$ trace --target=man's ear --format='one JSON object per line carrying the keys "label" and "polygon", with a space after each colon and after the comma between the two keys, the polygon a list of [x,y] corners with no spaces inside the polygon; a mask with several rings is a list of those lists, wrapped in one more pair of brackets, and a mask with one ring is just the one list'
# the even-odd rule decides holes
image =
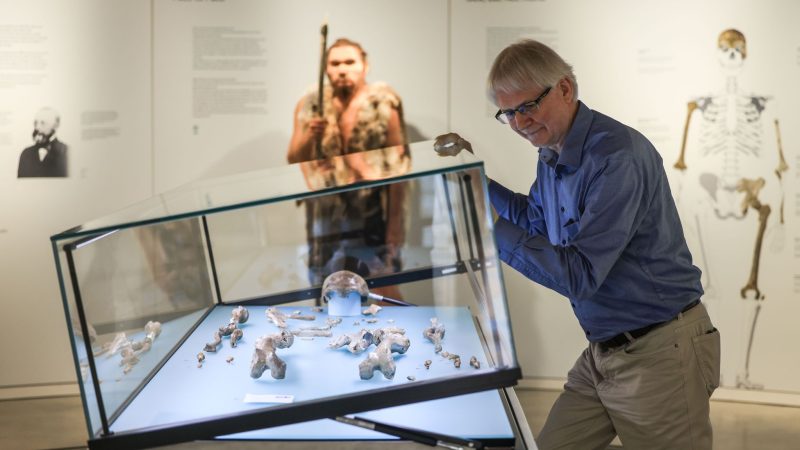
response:
{"label": "man's ear", "polygon": [[567,77],[563,77],[557,84],[556,87],[560,96],[565,99],[566,99],[569,104],[573,101],[574,93],[574,86],[571,80]]}

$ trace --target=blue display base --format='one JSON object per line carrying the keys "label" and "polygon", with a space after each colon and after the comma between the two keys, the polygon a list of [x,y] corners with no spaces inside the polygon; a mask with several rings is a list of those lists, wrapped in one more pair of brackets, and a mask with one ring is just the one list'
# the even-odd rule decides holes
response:
{"label": "blue display base", "polygon": [[[290,395],[298,402],[373,390],[409,382],[409,375],[418,381],[454,377],[493,370],[488,364],[470,313],[465,307],[385,307],[377,314],[378,323],[365,323],[371,316],[344,318],[342,323],[332,329],[333,336],[388,326],[397,326],[405,329],[412,343],[406,354],[395,356],[397,371],[393,380],[387,380],[378,370],[370,380],[360,380],[358,366],[368,353],[353,355],[344,348],[330,349],[327,344],[332,338],[322,337],[308,338],[296,337],[292,347],[278,350],[278,356],[287,363],[286,379],[273,379],[267,370],[260,379],[251,379],[249,367],[255,340],[261,335],[277,333],[281,330],[265,318],[266,306],[249,306],[250,320],[240,326],[245,335],[234,349],[226,337],[216,353],[208,353],[201,368],[197,368],[197,355],[219,327],[227,324],[234,306],[217,306],[204,320],[110,427],[112,431],[124,431],[209,418],[215,416],[269,407],[269,403],[243,403],[246,394],[269,395]],[[498,390],[477,393],[366,412],[357,414],[377,421],[427,430],[442,434],[480,439],[513,439],[513,432]],[[274,427],[227,436],[232,439],[285,440],[334,440],[395,439],[390,436],[327,420]],[[434,352],[434,345],[423,337],[422,331],[430,325],[430,317],[437,317],[446,328],[443,350],[461,355],[462,365],[456,369],[451,361]],[[312,311],[311,307],[279,307],[287,315],[295,311],[316,316],[316,321],[287,320],[290,329],[325,325],[327,314]],[[468,361],[473,354],[481,362],[481,369],[471,368]],[[426,359],[433,361],[429,370],[423,366]],[[167,330],[171,323],[162,325]]]}

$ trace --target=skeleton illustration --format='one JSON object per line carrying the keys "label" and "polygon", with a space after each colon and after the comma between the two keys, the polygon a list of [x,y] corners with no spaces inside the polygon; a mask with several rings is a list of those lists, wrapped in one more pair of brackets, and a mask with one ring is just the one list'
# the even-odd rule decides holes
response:
{"label": "skeleton illustration", "polygon": [[283,329],[280,333],[262,336],[257,339],[254,347],[254,353],[251,362],[251,369],[250,376],[255,379],[260,378],[265,370],[269,369],[271,374],[274,379],[281,379],[285,378],[286,368],[286,363],[277,356],[276,350],[291,347],[294,341],[293,334]]}
{"label": "skeleton illustration", "polygon": [[[737,375],[736,386],[749,389],[761,389],[760,385],[751,382],[749,378],[750,355],[759,311],[765,297],[758,283],[763,240],[773,206],[768,202],[779,203],[779,224],[784,222],[782,176],[788,169],[783,153],[778,119],[774,120],[776,152],[768,149],[763,117],[769,97],[742,93],[739,88],[738,77],[747,56],[746,40],[743,34],[735,29],[727,29],[720,34],[718,40],[718,59],[726,80],[725,89],[717,94],[693,99],[688,104],[679,158],[674,165],[687,178],[681,178],[678,193],[679,201],[689,207],[688,213],[694,217],[685,222],[694,232],[700,248],[699,255],[704,265],[706,295],[713,296],[711,273],[703,243],[704,236],[710,236],[706,228],[713,227],[712,221],[744,221],[749,210],[757,212],[757,225],[749,229],[756,231],[749,277],[739,292],[746,305],[749,325],[749,334],[742,367]],[[699,112],[697,139],[698,152],[687,152],[687,141],[691,119]],[[680,200],[685,183],[689,189],[694,188],[699,195],[698,204]],[[773,166],[764,166],[774,158],[777,163]],[[768,189],[772,195],[767,195],[763,195]]]}

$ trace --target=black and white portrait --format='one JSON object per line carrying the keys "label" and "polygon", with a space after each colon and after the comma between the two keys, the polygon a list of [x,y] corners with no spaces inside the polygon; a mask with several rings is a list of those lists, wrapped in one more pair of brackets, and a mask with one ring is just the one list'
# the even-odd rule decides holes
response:
{"label": "black and white portrait", "polygon": [[53,108],[41,108],[34,117],[34,128],[32,134],[33,144],[23,150],[20,156],[18,170],[18,178],[33,177],[68,177],[67,152],[68,146],[59,140],[56,135],[60,120],[59,114]]}

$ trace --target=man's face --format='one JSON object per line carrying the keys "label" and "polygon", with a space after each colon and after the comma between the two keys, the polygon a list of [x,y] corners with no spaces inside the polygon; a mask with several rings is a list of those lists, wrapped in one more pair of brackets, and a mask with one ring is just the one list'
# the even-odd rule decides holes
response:
{"label": "man's face", "polygon": [[[538,148],[547,147],[560,151],[572,122],[572,109],[570,105],[574,103],[571,98],[572,92],[564,85],[567,81],[563,78],[557,85],[553,86],[550,92],[541,100],[539,108],[527,114],[518,113],[510,120],[509,125],[514,131]],[[516,108],[525,103],[533,101],[543,93],[546,87],[536,87],[512,93],[497,93],[496,98],[498,107],[502,110],[506,110]]]}
{"label": "man's face", "polygon": [[38,112],[34,118],[34,125],[33,138],[37,143],[46,142],[54,133],[57,126],[57,117],[54,111],[47,110],[43,110]]}
{"label": "man's face", "polygon": [[367,66],[362,57],[360,52],[357,48],[350,46],[338,46],[333,48],[329,51],[327,63],[327,74],[335,93],[349,93],[364,85],[367,71]]}

